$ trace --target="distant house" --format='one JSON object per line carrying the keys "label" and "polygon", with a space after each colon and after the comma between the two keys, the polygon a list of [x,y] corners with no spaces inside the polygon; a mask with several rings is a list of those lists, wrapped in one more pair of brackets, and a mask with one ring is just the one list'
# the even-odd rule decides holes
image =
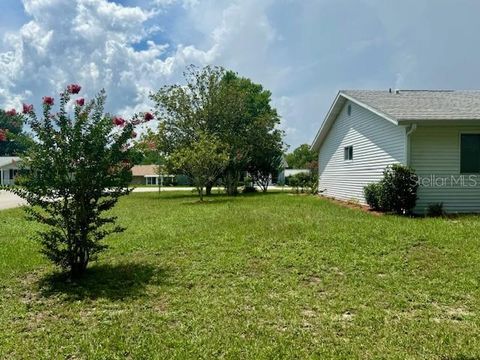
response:
{"label": "distant house", "polygon": [[163,185],[170,186],[176,184],[182,185],[189,184],[187,179],[185,179],[185,176],[174,175],[158,174],[158,165],[136,165],[132,167],[132,185]]}
{"label": "distant house", "polygon": [[132,184],[139,185],[158,185],[159,181],[158,166],[156,165],[136,165],[132,167]]}
{"label": "distant house", "polygon": [[309,173],[312,172],[308,169],[284,169],[279,172],[278,177],[277,183],[284,183],[287,178],[294,175],[301,173],[311,174]]}
{"label": "distant house", "polygon": [[0,186],[15,185],[15,178],[17,177],[19,169],[19,165],[21,160],[19,157],[0,157]]}
{"label": "distant house", "polygon": [[388,91],[374,91],[355,90],[351,91],[339,91],[311,147],[319,152],[319,189],[325,195],[346,200],[354,199],[364,203],[363,189],[365,185],[380,180],[385,167],[394,163],[400,163],[413,167],[420,178],[420,184],[416,212],[423,213],[429,204],[443,202],[445,211],[454,212],[480,212],[480,91],[418,91],[414,90]]}
{"label": "distant house", "polygon": [[301,173],[305,173],[309,174],[311,171],[308,169],[297,169],[289,168],[288,162],[286,161],[285,157],[282,157],[281,168],[281,169],[278,174],[276,179],[276,183],[285,183],[286,178]]}

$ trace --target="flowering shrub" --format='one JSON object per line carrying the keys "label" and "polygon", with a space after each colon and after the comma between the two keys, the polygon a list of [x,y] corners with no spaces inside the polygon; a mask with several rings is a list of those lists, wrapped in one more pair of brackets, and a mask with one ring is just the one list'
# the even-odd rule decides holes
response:
{"label": "flowering shrub", "polygon": [[[104,213],[115,205],[119,197],[129,194],[128,184],[131,178],[131,151],[129,143],[134,131],[134,123],[142,123],[148,120],[146,114],[141,114],[128,121],[117,117],[113,118],[104,114],[105,92],[103,91],[94,99],[87,102],[82,98],[71,100],[71,96],[79,93],[81,89],[80,85],[72,84],[60,95],[58,112],[53,112],[54,98],[47,96],[43,98],[43,115],[40,119],[35,113],[32,105],[24,104],[23,109],[24,117],[35,136],[35,141],[23,162],[24,166],[22,187],[10,189],[25,200],[32,206],[25,209],[30,218],[46,226],[38,234],[43,253],[53,262],[74,276],[79,276],[85,271],[89,262],[106,247],[101,241],[109,234],[123,231],[122,227],[115,225],[117,219]],[[71,101],[73,105],[73,114],[68,113],[67,108]]]}
{"label": "flowering shrub", "polygon": [[7,111],[0,109],[0,156],[17,156],[24,152],[30,143],[30,139],[27,133],[23,132],[23,128],[24,122],[22,114],[16,111],[16,109],[11,109]]}

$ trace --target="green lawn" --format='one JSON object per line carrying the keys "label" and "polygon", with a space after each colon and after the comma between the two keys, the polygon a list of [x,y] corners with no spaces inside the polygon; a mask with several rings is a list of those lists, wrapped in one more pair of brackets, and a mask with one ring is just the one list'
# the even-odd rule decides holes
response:
{"label": "green lawn", "polygon": [[36,244],[28,240],[35,226],[24,221],[21,209],[0,211],[0,358],[143,359],[158,358],[204,359],[363,358],[409,358],[468,359],[480,357],[480,218],[471,216],[454,219],[410,219],[393,216],[379,216],[342,207],[320,198],[276,193],[232,198],[217,196],[200,205],[190,193],[141,193],[124,198],[115,211],[128,230],[107,240],[111,247],[90,270],[86,278],[78,284],[62,284],[47,261],[38,254]]}

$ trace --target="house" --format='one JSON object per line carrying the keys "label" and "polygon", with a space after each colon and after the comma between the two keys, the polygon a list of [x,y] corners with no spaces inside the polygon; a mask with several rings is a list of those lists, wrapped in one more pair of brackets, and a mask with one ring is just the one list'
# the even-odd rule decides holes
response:
{"label": "house", "polygon": [[188,180],[183,176],[177,175],[158,174],[158,165],[136,165],[131,168],[132,174],[132,185],[152,185],[170,186],[174,184],[185,185],[183,184],[188,184]]}
{"label": "house", "polygon": [[278,183],[284,183],[288,177],[302,173],[309,174],[311,173],[310,169],[288,169],[288,168],[281,170],[278,175],[277,182]]}
{"label": "house", "polygon": [[136,165],[131,168],[132,174],[132,184],[139,185],[158,185],[159,178],[158,169],[158,165]]}
{"label": "house", "polygon": [[278,183],[282,183],[284,184],[286,180],[289,176],[292,176],[301,173],[305,173],[310,174],[310,169],[293,169],[289,167],[288,163],[285,158],[285,156],[282,156],[281,164],[280,166],[280,170],[277,175],[276,179],[273,179],[275,183],[280,184]]}
{"label": "house", "polygon": [[324,195],[345,200],[355,200],[365,204],[363,189],[365,185],[380,180],[385,167],[394,163],[398,163],[411,166],[419,177],[419,184],[417,206],[414,212],[423,213],[429,204],[442,202],[447,212],[480,212],[480,91],[422,91],[418,90],[382,91],[351,90],[339,92],[329,110],[310,148],[319,151],[319,189]]}
{"label": "house", "polygon": [[21,159],[18,157],[12,157],[0,157],[0,186],[6,186],[15,184],[15,179],[19,171],[19,166]]}

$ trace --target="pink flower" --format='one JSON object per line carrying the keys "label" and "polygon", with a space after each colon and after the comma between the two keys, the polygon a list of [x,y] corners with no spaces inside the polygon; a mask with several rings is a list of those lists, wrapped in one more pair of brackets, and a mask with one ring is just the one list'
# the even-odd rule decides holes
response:
{"label": "pink flower", "polygon": [[81,88],[81,86],[77,84],[72,84],[67,86],[67,91],[71,94],[78,94],[80,92]]}
{"label": "pink flower", "polygon": [[119,117],[115,117],[112,119],[112,123],[117,126],[123,127],[124,126],[126,122],[123,118]]}
{"label": "pink flower", "polygon": [[24,102],[23,107],[23,114],[27,114],[32,112],[33,110],[33,105],[31,104],[25,104]]}
{"label": "pink flower", "polygon": [[84,98],[81,98],[76,100],[76,104],[79,106],[84,106],[85,101]]}
{"label": "pink flower", "polygon": [[12,116],[16,116],[17,114],[16,110],[14,109],[10,109],[12,110],[6,111],[6,113],[7,115]]}
{"label": "pink flower", "polygon": [[0,129],[0,142],[8,140],[7,139],[7,130]]}
{"label": "pink flower", "polygon": [[43,100],[43,104],[46,105],[53,106],[54,104],[54,98],[52,97],[46,96],[41,100]]}
{"label": "pink flower", "polygon": [[146,112],[144,115],[144,117],[145,121],[149,121],[154,119],[154,117],[150,112]]}

